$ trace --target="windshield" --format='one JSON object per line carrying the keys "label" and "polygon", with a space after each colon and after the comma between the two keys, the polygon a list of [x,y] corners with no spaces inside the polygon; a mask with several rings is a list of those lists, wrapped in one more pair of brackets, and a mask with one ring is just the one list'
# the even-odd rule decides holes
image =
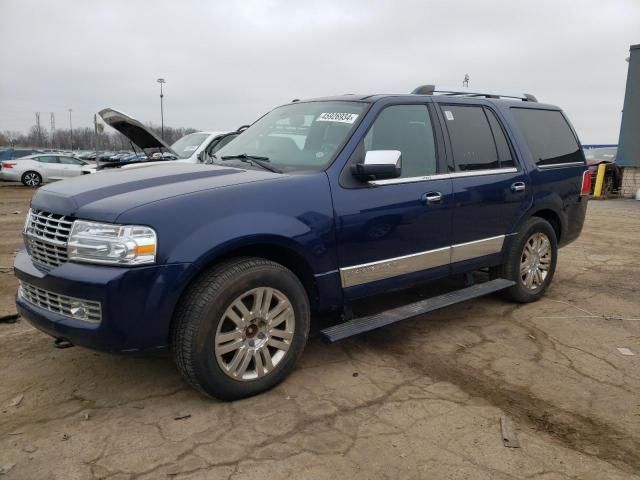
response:
{"label": "windshield", "polygon": [[279,170],[286,172],[302,170],[323,170],[329,163],[338,149],[348,138],[361,116],[367,104],[354,102],[336,101],[332,102],[313,102],[289,104],[275,109],[260,119],[235,139],[216,153],[215,163],[224,163],[238,160],[232,157],[260,157]]}
{"label": "windshield", "polygon": [[176,141],[171,147],[174,151],[178,154],[179,158],[189,158],[209,135],[210,134],[204,133],[193,133],[185,136]]}

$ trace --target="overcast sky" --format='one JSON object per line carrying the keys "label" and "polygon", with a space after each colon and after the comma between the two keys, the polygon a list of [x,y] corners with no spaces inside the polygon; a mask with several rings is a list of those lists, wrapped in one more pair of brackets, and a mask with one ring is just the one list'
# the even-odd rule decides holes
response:
{"label": "overcast sky", "polygon": [[640,43],[640,0],[430,1],[426,0],[360,1],[336,0],[170,1],[0,0],[0,130],[26,130],[35,123],[34,112],[40,111],[43,124],[49,128],[49,112],[55,112],[57,127],[69,127],[68,107],[73,109],[73,125],[90,126],[95,112],[107,106],[118,108],[145,122],[160,123],[158,76],[166,79],[165,124],[209,130],[227,130],[252,121],[271,108],[292,99],[347,93],[402,93],[424,83],[460,87],[465,73],[470,75],[470,90],[533,93],[542,101],[560,105],[568,113],[584,143],[617,143],[630,44]]}

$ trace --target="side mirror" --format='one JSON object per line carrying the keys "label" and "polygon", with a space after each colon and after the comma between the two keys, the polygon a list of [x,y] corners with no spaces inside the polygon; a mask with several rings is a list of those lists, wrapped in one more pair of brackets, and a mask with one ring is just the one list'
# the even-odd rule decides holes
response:
{"label": "side mirror", "polygon": [[197,157],[198,163],[206,163],[206,159],[207,157],[205,149],[197,154]]}
{"label": "side mirror", "polygon": [[364,162],[352,165],[351,170],[352,175],[357,179],[364,182],[370,181],[396,178],[401,175],[401,152],[397,150],[371,150],[366,153]]}

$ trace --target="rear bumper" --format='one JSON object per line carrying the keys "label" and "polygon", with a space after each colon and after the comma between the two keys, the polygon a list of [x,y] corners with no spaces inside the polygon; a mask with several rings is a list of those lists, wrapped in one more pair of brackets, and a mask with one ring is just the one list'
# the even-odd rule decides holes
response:
{"label": "rear bumper", "polygon": [[569,206],[566,211],[566,215],[559,243],[560,248],[574,241],[579,237],[583,228],[585,220],[588,202],[588,196],[581,196],[577,201]]}
{"label": "rear bumper", "polygon": [[38,329],[56,338],[63,338],[74,344],[97,350],[112,352],[131,352],[152,350],[167,347],[170,324],[175,305],[189,279],[193,276],[195,269],[191,264],[177,264],[132,268],[122,268],[87,265],[68,262],[45,273],[34,265],[27,253],[23,250],[17,254],[14,265],[15,274],[20,281],[55,294],[101,303],[102,320],[95,324],[72,318],[35,305],[17,295],[16,302],[18,313]]}
{"label": "rear bumper", "polygon": [[0,170],[0,181],[20,181],[20,175],[12,170],[14,169],[5,169],[7,168]]}

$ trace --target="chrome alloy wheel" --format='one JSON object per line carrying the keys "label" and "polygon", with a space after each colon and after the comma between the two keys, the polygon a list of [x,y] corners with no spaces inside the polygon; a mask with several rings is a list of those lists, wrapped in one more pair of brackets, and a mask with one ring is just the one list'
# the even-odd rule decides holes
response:
{"label": "chrome alloy wheel", "polygon": [[550,240],[544,233],[536,232],[529,237],[524,246],[521,258],[520,269],[520,277],[523,284],[527,289],[536,290],[542,286],[549,273],[551,267],[552,257],[552,249]]}
{"label": "chrome alloy wheel", "polygon": [[24,182],[27,186],[34,187],[38,186],[40,183],[40,179],[38,174],[33,172],[29,172],[24,175]]}
{"label": "chrome alloy wheel", "polygon": [[214,351],[218,364],[227,375],[235,380],[246,381],[258,379],[272,372],[277,365],[284,359],[291,345],[295,329],[295,315],[289,299],[279,290],[268,287],[260,287],[248,291],[237,297],[225,311],[216,331],[214,342]]}

